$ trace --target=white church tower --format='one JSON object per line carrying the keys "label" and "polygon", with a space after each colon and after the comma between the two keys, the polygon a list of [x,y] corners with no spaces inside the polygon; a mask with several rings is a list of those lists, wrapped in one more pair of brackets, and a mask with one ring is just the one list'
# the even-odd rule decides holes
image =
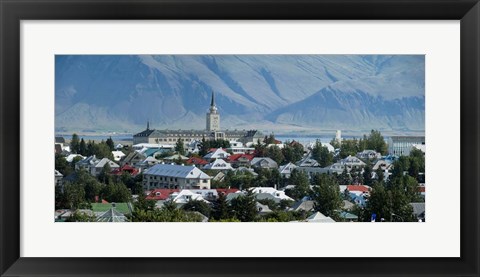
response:
{"label": "white church tower", "polygon": [[212,91],[211,105],[209,111],[206,115],[206,130],[209,131],[220,131],[220,116],[218,113],[217,106],[216,108],[215,103],[214,92]]}

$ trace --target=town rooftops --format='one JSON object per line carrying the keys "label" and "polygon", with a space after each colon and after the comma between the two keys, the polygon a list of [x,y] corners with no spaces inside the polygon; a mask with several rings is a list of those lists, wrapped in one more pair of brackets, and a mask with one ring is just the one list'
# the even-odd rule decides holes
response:
{"label": "town rooftops", "polygon": [[212,178],[199,169],[194,166],[170,165],[172,164],[158,164],[148,169],[143,173],[146,175],[151,175],[164,176],[184,178],[194,179],[197,178],[206,179],[210,179]]}
{"label": "town rooftops", "polygon": [[145,199],[150,200],[157,200],[155,201],[163,200],[167,200],[171,194],[175,192],[179,192],[179,190],[177,189],[155,189],[149,193],[146,197]]}
{"label": "town rooftops", "polygon": [[351,192],[356,191],[365,192],[365,193],[370,191],[370,187],[363,185],[348,185],[346,189]]}
{"label": "town rooftops", "polygon": [[209,164],[207,163],[209,162],[201,158],[197,157],[193,157],[189,158],[186,162],[186,164],[203,165]]}

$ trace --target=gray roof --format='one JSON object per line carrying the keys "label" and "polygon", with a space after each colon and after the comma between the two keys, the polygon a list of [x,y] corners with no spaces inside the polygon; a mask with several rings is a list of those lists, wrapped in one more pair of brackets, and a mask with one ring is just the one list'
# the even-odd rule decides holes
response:
{"label": "gray roof", "polygon": [[64,137],[58,136],[56,137],[55,138],[55,143],[65,143],[65,141]]}
{"label": "gray roof", "polygon": [[194,166],[170,165],[172,164],[157,164],[150,168],[143,173],[146,175],[152,175],[163,176],[174,177],[194,179],[198,178],[205,179],[210,179],[212,178],[196,167]]}
{"label": "gray roof", "polygon": [[294,164],[290,162],[287,164],[279,167],[279,169],[280,173],[287,174],[291,173],[297,166]]}
{"label": "gray roof", "polygon": [[316,222],[323,223],[336,222],[331,218],[326,216],[319,212],[314,213],[314,214],[307,218],[307,222]]}
{"label": "gray roof", "polygon": [[308,200],[305,201],[299,200],[291,207],[291,210],[296,211],[304,210],[305,211],[309,211],[313,209],[314,207],[314,201]]}
{"label": "gray roof", "polygon": [[423,202],[416,202],[414,203],[408,203],[412,206],[413,210],[413,214],[417,215],[415,216],[422,215],[422,213],[425,213],[425,203]]}
{"label": "gray roof", "polygon": [[254,157],[250,163],[253,166],[261,166],[261,164],[265,163],[267,167],[277,168],[278,166],[276,162],[270,158],[268,157]]}
{"label": "gray roof", "polygon": [[119,212],[114,208],[113,207],[101,215],[97,217],[97,222],[124,222],[127,220],[126,219],[125,215]]}
{"label": "gray roof", "polygon": [[319,164],[316,160],[309,158],[305,158],[298,162],[297,161],[297,166],[304,167],[318,167],[319,165]]}
{"label": "gray roof", "polygon": [[108,163],[111,168],[118,168],[119,166],[119,165],[112,161],[107,158],[104,158],[98,162],[95,166],[95,167],[100,168],[102,168]]}

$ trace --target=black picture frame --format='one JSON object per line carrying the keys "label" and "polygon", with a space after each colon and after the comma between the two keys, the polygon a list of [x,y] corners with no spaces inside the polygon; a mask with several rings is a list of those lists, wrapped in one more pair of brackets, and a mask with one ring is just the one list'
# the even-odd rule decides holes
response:
{"label": "black picture frame", "polygon": [[[112,1],[108,0],[0,0],[1,35],[0,70],[0,202],[1,208],[0,229],[0,272],[2,276],[194,276],[479,276],[479,228],[478,207],[479,191],[478,187],[479,131],[479,50],[480,5],[475,0],[421,0],[417,1],[387,0],[298,0],[229,0],[143,0],[139,1],[129,0]],[[20,121],[21,117],[20,102],[20,20],[69,20],[128,20],[151,19],[219,19],[352,20],[460,20],[461,24],[461,252],[461,258],[238,258],[20,258]]]}

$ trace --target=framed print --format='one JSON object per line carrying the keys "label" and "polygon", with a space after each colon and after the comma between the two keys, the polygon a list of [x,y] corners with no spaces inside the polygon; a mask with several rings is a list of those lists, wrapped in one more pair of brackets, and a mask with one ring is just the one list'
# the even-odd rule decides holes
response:
{"label": "framed print", "polygon": [[478,276],[478,206],[479,4],[475,1],[303,1],[122,1],[1,1],[1,114],[0,128],[1,256],[1,276],[74,275],[245,276],[258,275],[317,276]]}

